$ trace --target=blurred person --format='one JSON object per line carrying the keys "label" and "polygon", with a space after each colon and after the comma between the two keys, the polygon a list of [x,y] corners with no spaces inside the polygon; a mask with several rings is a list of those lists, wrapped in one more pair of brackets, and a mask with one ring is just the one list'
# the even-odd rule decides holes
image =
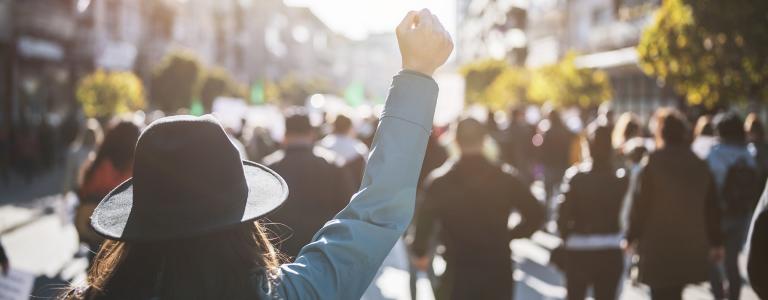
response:
{"label": "blurred person", "polygon": [[510,120],[509,125],[500,135],[501,160],[511,165],[516,169],[523,180],[528,183],[533,182],[533,176],[531,168],[532,145],[531,141],[535,132],[534,127],[529,124],[525,118],[525,106],[520,105],[512,108],[510,112]]}
{"label": "blurred person", "polygon": [[[415,237],[413,242],[414,264],[423,271],[427,269],[430,261],[429,239],[436,225],[441,226],[440,239],[445,246],[447,269],[440,281],[438,299],[511,299],[513,295],[512,261],[509,244],[511,240],[530,236],[543,224],[544,214],[541,206],[524,183],[508,168],[494,164],[482,155],[484,141],[488,134],[487,126],[474,119],[463,119],[456,127],[456,140],[462,156],[457,161],[447,163],[430,174],[425,185],[425,199],[418,211]],[[509,215],[514,211],[521,213],[522,221],[513,230],[508,228]]]}
{"label": "blurred person", "polygon": [[82,178],[81,173],[82,167],[91,157],[100,144],[103,138],[103,134],[99,122],[94,119],[88,119],[84,127],[80,131],[73,142],[69,147],[66,158],[64,178],[62,181],[62,189],[61,193],[65,195],[71,191],[75,191],[79,186]]}
{"label": "blurred person", "polygon": [[[140,131],[139,127],[130,121],[117,121],[106,132],[104,139],[96,153],[95,157],[85,163],[82,181],[78,191],[79,204],[76,211],[75,224],[81,241],[87,244],[92,251],[97,251],[103,240],[88,224],[90,217],[97,205],[109,192],[132,176],[134,153],[134,148],[139,137]],[[93,252],[88,259],[93,260]]]}
{"label": "blurred person", "polygon": [[558,227],[559,232],[564,241],[565,257],[565,274],[568,300],[585,299],[589,288],[593,288],[594,298],[598,300],[618,299],[617,291],[624,271],[624,260],[622,252],[623,233],[620,221],[620,214],[629,183],[625,170],[616,168],[613,162],[614,158],[610,127],[595,122],[590,125],[587,131],[588,149],[589,156],[586,161],[570,168],[566,173],[561,194],[562,201],[559,208]]}
{"label": "blurred person", "polygon": [[349,172],[343,168],[343,160],[330,151],[315,145],[315,129],[311,124],[307,113],[297,108],[288,112],[285,121],[285,133],[282,149],[264,158],[265,165],[279,174],[291,188],[291,192],[283,205],[268,217],[276,225],[269,228],[277,233],[284,240],[277,244],[280,251],[293,258],[297,256],[302,247],[312,240],[314,234],[346,205],[356,186]]}
{"label": "blurred person", "polygon": [[50,122],[47,117],[43,117],[38,128],[40,161],[45,169],[52,168],[56,161],[57,145],[57,136],[56,131]]}
{"label": "blurred person", "polygon": [[651,299],[658,300],[681,299],[683,290],[686,285],[707,281],[712,261],[720,261],[723,255],[722,236],[720,229],[720,212],[717,202],[717,193],[715,183],[706,163],[698,158],[690,149],[688,125],[684,116],[676,110],[663,108],[656,111],[654,118],[654,134],[656,141],[656,151],[649,156],[640,175],[630,213],[630,222],[626,238],[629,252],[634,252],[639,258],[639,280],[651,287]]}
{"label": "blurred person", "polygon": [[6,126],[2,126],[0,129],[0,179],[3,183],[5,185],[9,184],[11,179],[11,166],[12,168],[11,159],[12,149],[11,134],[11,130]]}
{"label": "blurred person", "polygon": [[691,147],[694,153],[701,159],[706,160],[712,147],[717,143],[717,139],[715,136],[714,127],[712,123],[712,117],[709,115],[701,115],[697,121],[694,130],[694,138]]}
{"label": "blurred person", "polygon": [[295,263],[281,265],[261,222],[256,220],[280,206],[287,196],[288,188],[279,175],[265,167],[246,161],[242,161],[220,126],[213,117],[176,116],[158,120],[146,129],[137,143],[134,177],[117,188],[100,203],[92,219],[93,228],[110,240],[103,246],[89,275],[88,285],[74,288],[66,295],[65,299],[358,299],[368,286],[382,261],[405,229],[411,217],[418,175],[435,109],[438,87],[431,77],[435,69],[444,63],[452,50],[451,38],[431,13],[424,10],[408,14],[396,31],[405,69],[394,77],[361,189],[347,207],[317,232],[314,239],[302,249]]}
{"label": "blurred person", "polygon": [[620,153],[618,154],[623,154],[624,145],[633,138],[641,136],[642,132],[642,125],[637,115],[631,112],[627,112],[620,115],[612,130],[612,147]]}
{"label": "blurred person", "polygon": [[355,185],[362,181],[362,175],[368,153],[368,148],[363,142],[356,138],[352,120],[345,115],[339,114],[334,121],[331,133],[324,137],[318,144],[320,146],[333,152],[344,160],[344,167],[350,175]]}
{"label": "blurred person", "polygon": [[22,176],[27,184],[31,183],[36,176],[40,165],[40,158],[39,135],[34,127],[32,127],[27,121],[21,121],[18,132],[14,138],[15,145],[12,145],[12,149],[11,158],[14,165]]}
{"label": "blurred person", "polygon": [[747,272],[751,286],[760,299],[768,299],[768,184],[756,208],[751,224],[749,236],[749,247],[747,247]]}
{"label": "blurred person", "polygon": [[428,140],[427,147],[419,178],[420,189],[423,189],[425,181],[431,172],[443,165],[447,161],[449,157],[447,149],[441,144],[439,131],[433,126],[430,136]]}
{"label": "blurred person", "polygon": [[552,200],[557,194],[566,169],[570,167],[571,163],[571,149],[574,143],[576,136],[564,123],[557,109],[551,109],[546,114],[546,118],[539,123],[539,129],[541,132],[542,140],[538,150],[541,162],[544,168],[544,184],[546,196],[545,202],[545,206],[547,210],[547,218],[549,218],[549,212],[552,207]]}
{"label": "blurred person", "polygon": [[245,146],[248,158],[252,161],[261,161],[268,155],[277,150],[278,146],[271,136],[268,128],[257,126],[251,129],[249,134],[246,139]]}
{"label": "blurred person", "polygon": [[749,149],[755,159],[761,174],[761,182],[765,183],[768,178],[768,143],[765,138],[765,129],[763,123],[759,118],[755,112],[749,114],[745,120],[745,129],[747,136],[747,140],[749,144]]}
{"label": "blurred person", "polygon": [[716,299],[739,299],[743,283],[738,266],[738,257],[745,242],[754,208],[759,199],[761,191],[765,183],[760,181],[761,176],[754,158],[748,149],[744,124],[741,118],[735,113],[720,113],[713,120],[718,141],[711,149],[706,160],[712,173],[718,195],[718,203],[724,212],[721,221],[721,228],[724,233],[725,256],[724,265],[724,274],[727,281],[727,295],[724,288],[723,273],[720,266],[714,267],[711,283],[713,293]]}

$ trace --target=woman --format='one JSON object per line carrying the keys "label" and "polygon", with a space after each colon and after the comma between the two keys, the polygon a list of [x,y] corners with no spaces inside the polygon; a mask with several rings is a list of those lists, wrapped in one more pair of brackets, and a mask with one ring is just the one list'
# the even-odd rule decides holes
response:
{"label": "woman", "polygon": [[279,266],[277,256],[258,219],[278,207],[287,196],[286,184],[274,171],[241,159],[214,117],[175,116],[158,120],[146,129],[137,143],[133,177],[110,193],[95,210],[91,223],[95,230],[110,239],[102,248],[89,275],[89,286],[75,290],[66,296],[70,299],[358,299],[368,286],[382,261],[411,220],[418,175],[434,113],[438,87],[430,75],[445,62],[453,47],[450,38],[434,16],[427,10],[409,13],[398,28],[397,33],[405,69],[394,78],[361,188],[347,207],[317,233],[313,241],[302,249],[294,263]]}
{"label": "woman", "polygon": [[621,245],[623,238],[620,217],[623,202],[628,186],[628,177],[623,169],[616,169],[613,165],[613,154],[610,127],[594,124],[588,130],[589,160],[567,170],[563,186],[563,201],[560,206],[558,228],[565,243],[567,259],[565,271],[568,299],[585,299],[588,287],[593,287],[595,299],[600,300],[616,299],[624,263]]}
{"label": "woman", "polygon": [[133,149],[138,139],[140,131],[137,125],[127,121],[118,121],[107,133],[95,157],[86,165],[82,183],[79,188],[78,193],[80,203],[76,212],[75,223],[80,239],[88,245],[92,251],[96,251],[103,240],[103,238],[94,232],[88,225],[89,217],[100,200],[121,183],[131,177],[134,154]]}
{"label": "woman", "polygon": [[650,286],[652,299],[681,299],[685,285],[707,281],[711,260],[721,260],[723,255],[722,240],[720,229],[720,212],[716,202],[715,184],[707,164],[698,158],[690,149],[688,125],[681,113],[670,109],[661,109],[656,112],[654,133],[658,150],[650,155],[640,177],[631,209],[627,241],[639,256],[639,271],[640,281]]}

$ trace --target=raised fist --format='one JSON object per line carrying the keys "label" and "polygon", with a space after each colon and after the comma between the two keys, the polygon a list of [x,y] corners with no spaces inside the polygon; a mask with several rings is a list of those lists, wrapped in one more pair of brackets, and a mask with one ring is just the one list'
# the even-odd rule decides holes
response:
{"label": "raised fist", "polygon": [[453,49],[453,42],[449,34],[443,27],[437,18],[426,9],[419,11],[412,11],[407,14],[396,30],[397,37],[402,59],[402,65],[403,69],[419,72],[431,76],[437,68],[445,63]]}

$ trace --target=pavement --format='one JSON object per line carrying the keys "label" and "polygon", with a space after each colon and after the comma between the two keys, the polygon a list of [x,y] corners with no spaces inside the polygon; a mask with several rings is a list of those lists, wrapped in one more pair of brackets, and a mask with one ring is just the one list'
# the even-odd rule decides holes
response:
{"label": "pavement", "polygon": [[[12,186],[0,186],[0,239],[5,247],[12,264],[12,276],[0,278],[0,300],[11,299],[26,299],[31,297],[10,297],[12,293],[30,295],[37,299],[50,299],[71,283],[84,282],[87,263],[72,222],[76,198],[73,194],[59,195],[59,184],[63,171],[56,168],[38,177],[33,183],[27,184],[16,180]],[[516,283],[516,299],[535,300],[565,299],[566,291],[561,273],[548,263],[550,251],[559,245],[560,239],[546,232],[538,232],[529,239],[516,240],[511,243],[516,270],[514,276]],[[403,243],[399,241],[385,261],[363,299],[368,300],[411,300],[409,288],[410,276],[407,267],[407,253]],[[621,300],[649,299],[647,287],[634,285],[627,278],[622,286]],[[712,299],[708,284],[687,287],[684,293],[684,299]],[[423,273],[417,280],[417,300],[434,300],[429,280]],[[746,300],[758,299],[747,285],[742,296]],[[444,269],[444,261],[436,258],[436,269]],[[18,292],[12,289],[28,290]]]}

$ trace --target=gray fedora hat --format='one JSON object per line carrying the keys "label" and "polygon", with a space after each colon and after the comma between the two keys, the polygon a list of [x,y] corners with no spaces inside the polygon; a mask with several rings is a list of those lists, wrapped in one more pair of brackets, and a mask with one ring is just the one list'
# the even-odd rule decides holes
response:
{"label": "gray fedora hat", "polygon": [[109,239],[129,241],[157,241],[197,236],[258,218],[272,211],[281,205],[288,195],[288,188],[285,182],[277,173],[259,164],[241,160],[239,154],[216,119],[209,114],[201,117],[189,116],[174,116],[159,119],[148,126],[141,135],[136,145],[133,176],[110,192],[99,204],[91,217],[91,225],[100,234]]}

